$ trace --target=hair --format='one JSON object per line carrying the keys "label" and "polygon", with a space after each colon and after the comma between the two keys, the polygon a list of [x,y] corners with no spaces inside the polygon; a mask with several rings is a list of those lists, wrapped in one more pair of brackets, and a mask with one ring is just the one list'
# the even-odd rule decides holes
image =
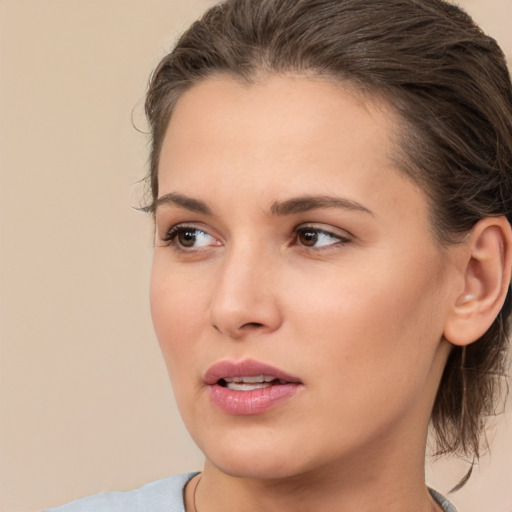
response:
{"label": "hair", "polygon": [[[211,8],[181,36],[172,52],[163,58],[151,77],[145,106],[152,137],[149,177],[152,201],[146,209],[154,214],[158,190],[158,164],[163,139],[174,107],[181,95],[195,84],[211,76],[226,75],[251,83],[271,74],[303,74],[322,77],[355,88],[370,100],[377,97],[385,99],[399,119],[397,166],[423,189],[429,199],[434,237],[441,246],[457,243],[480,219],[491,216],[505,216],[512,222],[512,87],[504,55],[495,40],[485,34],[464,11],[442,0],[229,0]],[[453,347],[445,368],[432,411],[431,424],[436,434],[437,454],[452,453],[478,460],[487,418],[495,413],[507,367],[507,352],[512,304],[510,285],[505,302],[496,320],[482,337],[465,348]]]}

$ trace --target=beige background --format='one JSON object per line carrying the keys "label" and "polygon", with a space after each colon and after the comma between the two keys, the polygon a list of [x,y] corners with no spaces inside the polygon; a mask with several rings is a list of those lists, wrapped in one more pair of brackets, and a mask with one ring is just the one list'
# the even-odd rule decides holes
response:
{"label": "beige background", "polygon": [[[148,75],[179,32],[209,4],[212,0],[0,0],[0,495],[0,512],[30,512],[102,490],[132,488],[152,479],[200,468],[201,456],[192,445],[177,414],[150,321],[147,289],[151,250],[151,221],[131,207],[142,197],[138,181],[146,168],[146,138],[131,127],[132,108],[135,124],[144,129],[142,102]],[[499,419],[492,457],[485,458],[467,488],[452,497],[462,512],[512,512],[512,415]],[[461,2],[489,32],[500,40],[509,57],[512,53],[512,0],[469,0]],[[462,464],[439,463],[428,468],[429,480],[444,492],[465,472]]]}

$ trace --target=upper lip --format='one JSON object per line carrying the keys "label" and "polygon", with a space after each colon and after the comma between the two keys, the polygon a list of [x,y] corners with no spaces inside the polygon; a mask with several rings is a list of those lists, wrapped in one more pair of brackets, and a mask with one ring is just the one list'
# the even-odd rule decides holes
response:
{"label": "upper lip", "polygon": [[248,359],[236,362],[226,360],[220,361],[212,365],[206,372],[204,376],[205,384],[212,385],[223,379],[228,378],[247,377],[268,376],[285,382],[294,383],[301,383],[300,379],[268,364],[254,360]]}

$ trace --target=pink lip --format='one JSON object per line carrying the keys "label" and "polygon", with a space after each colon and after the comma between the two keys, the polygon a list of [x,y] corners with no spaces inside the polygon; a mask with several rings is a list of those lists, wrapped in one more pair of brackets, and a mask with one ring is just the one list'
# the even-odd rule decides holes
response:
{"label": "pink lip", "polygon": [[[239,362],[221,361],[210,367],[205,374],[204,381],[209,386],[210,398],[215,406],[225,413],[233,415],[251,415],[260,414],[274,407],[281,402],[291,398],[302,386],[300,379],[272,366],[256,361],[248,359]],[[273,376],[278,382],[269,387],[245,391],[233,390],[220,384],[221,379],[241,377],[255,377],[260,375]]]}
{"label": "pink lip", "polygon": [[301,383],[300,379],[286,373],[279,369],[264,363],[249,359],[238,362],[226,361],[221,361],[211,366],[205,374],[204,381],[209,385],[215,384],[221,379],[228,377],[253,377],[263,375],[273,376],[277,379],[292,383]]}

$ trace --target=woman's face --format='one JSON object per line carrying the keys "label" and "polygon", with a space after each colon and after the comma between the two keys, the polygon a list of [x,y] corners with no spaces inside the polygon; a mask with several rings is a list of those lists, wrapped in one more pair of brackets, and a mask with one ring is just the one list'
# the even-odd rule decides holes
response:
{"label": "woman's face", "polygon": [[185,424],[211,464],[232,475],[269,478],[291,476],[377,457],[423,456],[424,438],[435,392],[449,349],[441,339],[454,286],[452,249],[439,249],[432,237],[425,194],[394,167],[391,156],[397,125],[385,105],[362,101],[346,89],[323,81],[297,77],[270,77],[251,86],[223,77],[204,81],[186,92],[179,100],[165,136],[159,165],[159,196],[156,212],[156,240],[151,282],[151,306],[154,323]]}

